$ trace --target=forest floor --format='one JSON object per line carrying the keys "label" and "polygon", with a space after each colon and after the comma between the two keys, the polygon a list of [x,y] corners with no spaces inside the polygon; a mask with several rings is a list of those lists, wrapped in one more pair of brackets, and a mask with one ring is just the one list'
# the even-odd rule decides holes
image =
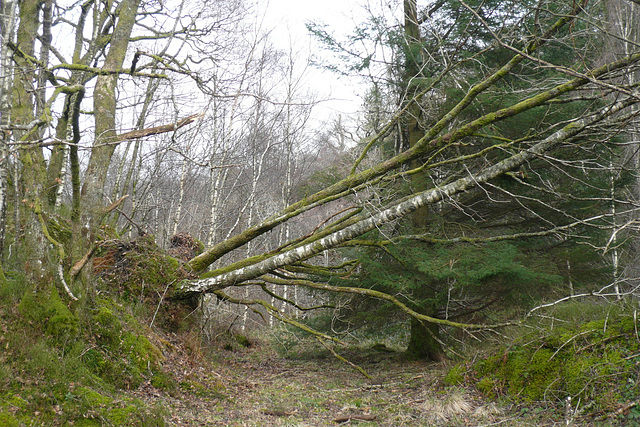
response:
{"label": "forest floor", "polygon": [[[188,358],[178,342],[166,362],[180,386],[171,393],[144,386],[131,393],[151,406],[161,408],[169,425],[182,426],[332,426],[340,425],[385,426],[553,426],[567,425],[562,414],[541,405],[520,406],[489,401],[473,390],[442,385],[446,370],[442,365],[405,361],[396,353],[384,353],[367,350],[347,355],[349,360],[361,366],[372,378],[367,378],[351,366],[332,357],[313,357],[285,358],[263,344],[236,351],[219,350],[206,357]],[[595,425],[575,419],[571,426]]]}

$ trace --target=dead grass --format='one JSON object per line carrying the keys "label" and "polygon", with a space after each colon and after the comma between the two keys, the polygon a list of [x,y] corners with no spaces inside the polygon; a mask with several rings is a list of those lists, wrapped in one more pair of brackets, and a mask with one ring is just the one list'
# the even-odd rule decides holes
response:
{"label": "dead grass", "polygon": [[[350,359],[364,368],[373,378],[367,379],[351,367],[331,357],[310,358],[306,356],[304,360],[286,359],[263,344],[241,351],[216,350],[210,357],[186,365],[176,362],[173,374],[181,385],[177,393],[168,394],[150,387],[137,391],[137,397],[144,399],[150,405],[159,405],[167,409],[171,417],[166,421],[171,426],[335,426],[339,420],[348,420],[341,425],[378,426],[540,426],[564,425],[561,419],[553,419],[552,414],[541,411],[532,416],[530,411],[526,416],[515,407],[503,407],[484,399],[475,391],[457,387],[447,388],[440,383],[446,370],[441,365],[406,361],[396,354],[383,354],[372,352],[350,355]],[[175,361],[189,360],[176,354]],[[191,382],[199,385],[190,388],[184,387]],[[173,350],[180,352],[177,344]]]}

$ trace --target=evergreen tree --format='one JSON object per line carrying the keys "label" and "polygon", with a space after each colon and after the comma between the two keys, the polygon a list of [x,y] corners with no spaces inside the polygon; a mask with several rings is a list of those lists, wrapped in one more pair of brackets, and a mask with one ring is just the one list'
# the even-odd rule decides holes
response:
{"label": "evergreen tree", "polygon": [[[517,300],[523,307],[572,287],[602,287],[611,279],[607,258],[585,249],[584,244],[604,245],[611,205],[600,197],[609,190],[612,164],[619,150],[602,142],[603,135],[590,134],[557,150],[557,160],[567,167],[560,169],[550,159],[533,159],[517,171],[468,192],[414,212],[410,224],[385,230],[384,250],[367,249],[354,256],[363,262],[359,277],[370,288],[407,297],[406,304],[426,316],[450,318],[447,308],[459,304],[453,311],[476,313],[500,302]],[[478,3],[447,0],[420,11],[414,1],[404,2],[403,30],[387,33],[387,48],[395,52],[385,74],[400,109],[404,111],[396,131],[396,150],[401,152],[417,144],[430,130],[431,126],[462,103],[469,90],[483,81],[488,71],[504,65],[516,51],[532,49],[531,42],[545,29],[540,25],[562,11],[566,4],[552,2],[544,10],[535,7],[534,2],[493,1]],[[531,141],[551,135],[558,124],[603,106],[601,101],[586,94],[580,98],[549,103],[510,119],[506,119],[467,137],[464,142],[433,151],[411,163],[406,186],[395,189],[408,194],[445,185],[527,148]],[[459,121],[473,121],[491,112],[519,102],[556,76],[554,67],[540,67],[534,62],[523,62],[476,97],[455,119]],[[535,56],[546,63],[578,71],[585,67],[584,51],[592,49],[602,35],[587,29],[583,21],[561,28],[555,38],[535,48]],[[413,319],[408,351],[414,357],[440,359],[438,325],[427,325]],[[375,41],[383,40],[382,33],[376,33],[380,19],[370,19],[371,28],[358,34],[377,34]],[[314,28],[332,47],[342,46]],[[414,102],[414,99],[437,98],[437,102]],[[388,189],[379,188],[379,195],[394,193]],[[416,235],[414,240],[402,240],[401,235]],[[510,235],[518,244],[504,243]],[[580,224],[579,218],[595,218]],[[446,285],[455,282],[457,292]],[[446,273],[437,266],[450,266]],[[447,72],[455,64],[456,73]],[[462,240],[460,248],[452,244]],[[515,298],[519,292],[527,298]]]}

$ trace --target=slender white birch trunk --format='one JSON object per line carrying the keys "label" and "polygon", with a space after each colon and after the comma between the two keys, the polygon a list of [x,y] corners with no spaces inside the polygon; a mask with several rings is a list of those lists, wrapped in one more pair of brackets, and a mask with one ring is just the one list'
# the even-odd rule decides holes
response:
{"label": "slender white birch trunk", "polygon": [[[13,42],[16,22],[17,0],[6,0],[1,3],[0,10],[0,28],[1,34],[0,49],[0,127],[8,126],[10,122],[12,77],[13,71],[13,64],[7,43]],[[9,152],[7,143],[9,142],[9,131],[0,129],[0,254],[3,253],[5,237],[6,220],[6,213],[8,202],[7,182],[9,166]]]}
{"label": "slender white birch trunk", "polygon": [[616,208],[615,191],[616,172],[612,161],[611,160],[609,165],[610,179],[610,209],[612,225],[612,228],[610,241],[612,249],[611,253],[612,269],[612,277],[614,285],[614,292],[618,300],[621,300],[619,265],[618,238],[617,240],[618,226],[618,221]]}
{"label": "slender white birch trunk", "polygon": [[[218,223],[221,207],[221,203],[222,189],[227,179],[228,175],[229,169],[225,167],[216,167],[214,163],[214,158],[212,155],[210,162],[210,204],[209,221],[210,223],[208,237],[207,246],[211,246],[214,244],[217,237]],[[222,164],[224,164],[227,156],[227,150],[224,150],[222,160]]]}
{"label": "slender white birch trunk", "polygon": [[[610,0],[606,5],[610,17],[611,31],[615,36],[611,36],[609,41],[613,46],[605,55],[617,54],[628,55],[637,52],[637,44],[640,40],[640,4],[635,4],[631,2],[620,0]],[[608,246],[612,247],[611,252],[612,278],[614,285],[614,292],[618,300],[622,299],[622,292],[620,288],[624,274],[621,270],[620,263],[620,250],[618,246],[618,235],[620,224],[625,222],[624,218],[619,222],[619,215],[616,209],[615,194],[615,183],[619,175],[614,168],[613,161],[610,161],[609,167],[610,173],[610,211],[612,218],[612,231]],[[632,141],[637,138],[639,131],[635,121],[628,124]],[[623,78],[628,85],[637,80],[638,71],[627,73]],[[637,162],[640,157],[637,152],[633,154]],[[630,108],[636,109],[637,105]]]}
{"label": "slender white birch trunk", "polygon": [[179,183],[179,197],[177,203],[176,212],[174,216],[173,222],[172,235],[177,234],[178,230],[178,226],[181,219],[181,215],[184,203],[185,183],[187,172],[188,159],[185,156],[183,159]]}

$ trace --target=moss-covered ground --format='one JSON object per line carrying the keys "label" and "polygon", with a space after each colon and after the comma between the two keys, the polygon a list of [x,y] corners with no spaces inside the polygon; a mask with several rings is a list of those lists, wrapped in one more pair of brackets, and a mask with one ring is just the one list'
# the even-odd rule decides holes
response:
{"label": "moss-covered ground", "polygon": [[619,303],[607,304],[570,303],[531,321],[525,326],[529,332],[471,361],[463,362],[451,368],[445,378],[445,383],[452,385],[471,385],[488,398],[505,399],[528,407],[542,407],[564,414],[565,420],[575,422],[581,420],[589,425],[610,425],[639,426],[640,422],[640,322],[637,315],[637,310]]}
{"label": "moss-covered ground", "polygon": [[[176,279],[177,261],[158,251],[152,241],[142,242],[121,259],[129,267],[121,270],[127,274],[116,274],[96,281],[79,301],[71,301],[52,283],[29,283],[18,273],[9,273],[6,281],[0,285],[0,426],[62,425],[99,426],[106,425],[165,426],[166,410],[159,406],[149,405],[130,392],[148,384],[169,393],[179,387],[165,363],[168,346],[165,330],[150,326],[153,321],[176,329],[178,322],[173,319],[183,308],[173,307],[156,310],[161,302],[159,297],[167,282]],[[137,271],[138,261],[143,258],[152,268]],[[185,328],[190,326],[189,322],[181,322]]]}
{"label": "moss-covered ground", "polygon": [[5,299],[0,308],[0,401],[0,425],[7,426],[38,425],[132,425],[149,426],[164,425],[162,407],[149,407],[139,400],[127,396],[124,391],[136,388],[145,382],[163,376],[161,347],[152,342],[154,334],[138,323],[127,309],[110,300],[96,299],[92,305],[81,310],[71,308],[62,300],[55,287],[41,287],[37,290],[27,287],[22,296]]}
{"label": "moss-covered ground", "polygon": [[[567,425],[562,389],[584,391],[573,395],[571,426],[634,425],[634,405],[624,409],[637,396],[627,362],[632,361],[618,337],[635,338],[635,330],[624,313],[609,314],[607,327],[598,321],[583,323],[575,332],[566,326],[523,338],[519,343],[476,357],[474,362],[447,365],[411,362],[381,346],[342,349],[340,353],[367,371],[371,378],[366,378],[352,367],[335,359],[325,348],[311,342],[269,333],[261,339],[231,337],[214,345],[204,344],[197,330],[169,331],[148,327],[149,317],[139,315],[140,309],[110,298],[97,300],[92,307],[73,311],[53,289],[43,299],[26,292],[1,308],[0,335],[0,426],[55,426],[59,425],[102,426],[329,426],[344,421],[356,426],[542,426]],[[589,362],[601,353],[598,361],[577,369],[578,359],[569,358],[569,352],[590,354]],[[564,381],[559,373],[580,371],[591,376],[567,376]]]}

